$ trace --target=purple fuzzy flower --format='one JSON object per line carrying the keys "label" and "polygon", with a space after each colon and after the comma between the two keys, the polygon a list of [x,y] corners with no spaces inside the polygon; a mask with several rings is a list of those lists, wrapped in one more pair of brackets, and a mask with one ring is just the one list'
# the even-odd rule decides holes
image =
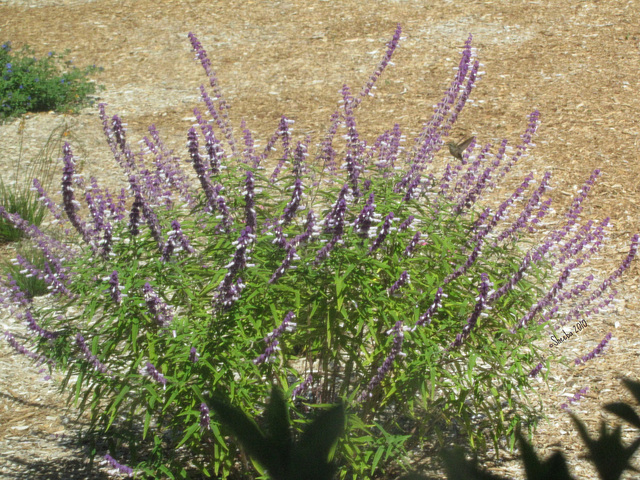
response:
{"label": "purple fuzzy flower", "polygon": [[411,240],[405,249],[404,254],[404,256],[409,257],[412,255],[420,240],[421,236],[421,232],[419,230],[412,238]]}
{"label": "purple fuzzy flower", "polygon": [[366,388],[361,394],[358,399],[358,402],[362,402],[372,396],[373,391],[382,381],[392,368],[397,357],[406,355],[401,351],[404,338],[403,325],[402,321],[397,321],[393,328],[386,333],[389,335],[394,335],[392,347],[389,354],[378,369],[377,373],[370,381]]}
{"label": "purple fuzzy flower", "polygon": [[133,469],[125,465],[123,465],[119,463],[112,457],[108,454],[107,453],[104,457],[107,462],[115,469],[121,473],[122,473],[128,476],[132,476],[133,474]]}
{"label": "purple fuzzy flower", "polygon": [[200,406],[199,411],[200,409],[200,425],[201,429],[206,430],[210,429],[210,411],[207,405],[203,402]]}
{"label": "purple fuzzy flower", "polygon": [[277,268],[270,279],[268,283],[270,284],[275,283],[278,279],[282,277],[287,270],[296,267],[291,267],[291,263],[295,260],[299,260],[300,258],[296,253],[296,248],[292,245],[288,250],[287,254],[281,265]]}
{"label": "purple fuzzy flower", "polygon": [[195,363],[199,361],[199,353],[198,355],[197,350],[195,347],[191,347],[190,351],[189,360],[193,363]]}
{"label": "purple fuzzy flower", "polygon": [[609,332],[603,339],[598,346],[595,347],[590,353],[586,355],[581,358],[575,358],[575,365],[579,365],[588,361],[594,358],[602,353],[605,347],[612,338],[612,334]]}
{"label": "purple fuzzy flower", "polygon": [[390,297],[397,293],[398,290],[406,284],[410,282],[410,275],[406,269],[401,274],[398,279],[391,287],[386,290]]}
{"label": "purple fuzzy flower", "polygon": [[84,223],[81,219],[78,214],[79,205],[75,198],[74,194],[73,181],[75,173],[75,163],[69,142],[65,142],[63,149],[63,158],[64,164],[62,180],[62,193],[64,209],[68,219],[74,227],[83,238],[88,245],[91,239],[87,231]]}
{"label": "purple fuzzy flower", "polygon": [[227,273],[221,282],[214,297],[213,303],[227,308],[231,306],[239,297],[244,285],[239,278],[235,283],[234,279],[242,269],[247,266],[249,247],[255,237],[250,226],[248,226],[243,229],[239,238],[235,243],[237,247],[232,260],[226,267],[228,269]]}
{"label": "purple fuzzy flower", "polygon": [[257,231],[257,220],[255,206],[255,185],[252,171],[247,170],[246,175],[244,196],[245,194],[245,224],[253,230],[251,231]]}
{"label": "purple fuzzy flower", "polygon": [[292,398],[294,399],[299,396],[309,387],[313,380],[313,378],[312,374],[310,374],[305,378],[306,379],[302,382],[297,386],[296,386],[292,392]]}
{"label": "purple fuzzy flower", "polygon": [[166,262],[170,259],[173,254],[178,252],[185,251],[188,253],[193,253],[194,249],[192,248],[188,239],[181,229],[181,225],[176,219],[171,222],[172,230],[168,234],[168,238],[163,251],[162,260]]}
{"label": "purple fuzzy flower", "polygon": [[438,309],[442,307],[442,297],[446,298],[448,296],[443,293],[442,287],[439,287],[434,297],[434,300],[431,305],[424,314],[420,316],[414,327],[412,327],[411,331],[415,331],[419,327],[423,326],[425,324],[430,324],[433,316]]}
{"label": "purple fuzzy flower", "polygon": [[121,287],[119,283],[118,272],[114,270],[110,276],[108,281],[109,285],[109,291],[112,299],[116,305],[120,305],[122,301]]}
{"label": "purple fuzzy flower", "polygon": [[229,106],[226,102],[220,90],[216,73],[212,70],[210,61],[206,52],[197,38],[193,33],[189,32],[188,36],[196,55],[209,79],[212,89],[214,97],[218,104],[214,105],[213,101],[205,91],[204,86],[200,87],[201,94],[209,112],[212,116],[220,129],[224,134],[232,150],[232,155],[237,157],[238,154],[228,113]]}
{"label": "purple fuzzy flower", "polygon": [[282,324],[267,335],[264,339],[266,347],[263,353],[253,360],[254,364],[259,365],[266,362],[273,361],[275,359],[274,355],[279,349],[279,339],[285,331],[291,332],[295,330],[297,324],[292,321],[295,317],[294,313],[290,310],[283,320]]}
{"label": "purple fuzzy flower", "polygon": [[379,248],[384,241],[388,235],[390,233],[394,217],[393,212],[390,212],[385,218],[382,226],[377,236],[372,243],[369,249],[369,253],[372,253]]}
{"label": "purple fuzzy flower", "polygon": [[449,349],[452,349],[460,346],[468,337],[477,324],[478,319],[483,315],[483,311],[486,309],[486,301],[489,295],[492,285],[487,274],[483,273],[481,275],[481,283],[479,287],[479,293],[476,304],[472,313],[468,319],[466,324],[463,328],[462,332],[457,335],[455,340],[450,344]]}
{"label": "purple fuzzy flower", "polygon": [[57,333],[49,331],[43,328],[37,323],[29,309],[25,309],[24,313],[17,313],[16,316],[18,318],[24,318],[25,321],[30,330],[34,331],[38,335],[46,339],[51,340],[55,339],[58,335]]}
{"label": "purple fuzzy flower", "polygon": [[284,210],[282,215],[279,220],[280,225],[284,226],[290,223],[293,219],[298,209],[299,209],[303,194],[303,186],[302,179],[298,177],[295,182],[292,188],[293,190],[291,198]]}
{"label": "purple fuzzy flower", "polygon": [[398,227],[398,232],[402,232],[406,230],[410,227],[413,222],[415,218],[413,215],[409,215],[405,221]]}
{"label": "purple fuzzy flower", "polygon": [[352,226],[359,236],[364,237],[368,236],[375,214],[375,209],[376,205],[374,202],[374,194],[372,191],[369,196],[362,210],[356,218]]}
{"label": "purple fuzzy flower", "polygon": [[215,191],[210,179],[205,165],[199,152],[198,139],[197,133],[195,128],[191,127],[188,133],[188,139],[187,143],[193,167],[207,199],[207,206],[211,211],[215,210],[215,205],[217,194]]}
{"label": "purple fuzzy flower", "polygon": [[79,333],[76,336],[76,344],[84,356],[87,362],[91,364],[98,371],[104,374],[110,373],[105,365],[100,362],[97,356],[93,355],[90,348],[86,344],[84,337]]}
{"label": "purple fuzzy flower", "polygon": [[144,370],[144,375],[148,376],[158,383],[162,385],[166,389],[167,380],[156,368],[151,362],[146,362]]}
{"label": "purple fuzzy flower", "polygon": [[[569,399],[569,404],[572,404],[577,402],[586,394],[589,389],[589,387],[584,387],[577,392],[570,398]],[[567,410],[568,408],[568,404],[564,402],[561,406],[562,410]]]}
{"label": "purple fuzzy flower", "polygon": [[4,331],[4,335],[8,343],[19,353],[28,357],[37,362],[38,365],[44,363],[46,360],[46,358],[31,351],[16,341],[12,334],[8,331]]}
{"label": "purple fuzzy flower", "polygon": [[145,299],[145,302],[149,311],[154,317],[156,323],[162,327],[168,327],[173,320],[173,315],[167,304],[163,302],[151,286],[147,281],[143,287],[143,291]]}
{"label": "purple fuzzy flower", "polygon": [[539,374],[543,367],[543,363],[540,363],[530,371],[529,376],[529,377],[533,378],[537,376]]}

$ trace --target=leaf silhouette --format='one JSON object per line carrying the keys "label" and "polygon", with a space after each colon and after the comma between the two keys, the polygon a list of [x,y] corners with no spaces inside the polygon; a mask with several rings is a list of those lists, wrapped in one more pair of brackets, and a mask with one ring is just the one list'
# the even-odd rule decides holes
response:
{"label": "leaf silhouette", "polygon": [[640,429],[640,418],[631,406],[622,402],[608,403],[604,408],[610,412],[616,415],[636,427]]}
{"label": "leaf silhouette", "polygon": [[584,425],[571,411],[570,414],[582,438],[589,450],[589,458],[594,464],[602,480],[618,480],[625,470],[637,471],[634,467],[630,465],[629,461],[640,445],[640,438],[633,442],[629,447],[625,447],[621,439],[621,429],[619,425],[610,433],[605,423],[601,421],[600,436],[597,440],[592,439],[589,435]]}

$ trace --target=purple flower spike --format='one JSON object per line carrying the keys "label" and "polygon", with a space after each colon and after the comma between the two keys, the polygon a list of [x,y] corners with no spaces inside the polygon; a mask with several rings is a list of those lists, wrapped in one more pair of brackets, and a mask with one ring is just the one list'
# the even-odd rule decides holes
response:
{"label": "purple flower spike", "polygon": [[158,325],[162,327],[167,327],[173,320],[173,315],[167,304],[163,302],[151,286],[147,281],[143,287],[143,291],[147,307]]}
{"label": "purple flower spike", "polygon": [[203,430],[206,430],[210,428],[210,412],[208,406],[203,402],[200,406],[200,425]]}
{"label": "purple flower spike", "polygon": [[586,362],[592,359],[596,356],[601,354],[608,343],[611,339],[612,335],[610,331],[603,339],[598,346],[588,354],[580,358],[575,358],[575,366]]}
{"label": "purple flower spike", "polygon": [[366,389],[361,394],[358,399],[358,402],[362,402],[372,396],[373,391],[382,381],[392,368],[395,361],[396,357],[405,355],[401,351],[404,338],[403,325],[402,321],[397,321],[393,328],[386,333],[390,335],[394,334],[394,338],[391,350],[389,354],[378,369],[377,373],[370,381]]}
{"label": "purple flower spike", "polygon": [[434,297],[434,301],[424,314],[420,316],[414,327],[412,327],[411,331],[415,331],[417,328],[430,323],[434,314],[442,305],[442,298],[448,296],[442,292],[444,291],[441,286],[437,291]]}
{"label": "purple flower spike", "polygon": [[376,203],[375,205],[374,200],[374,192],[370,193],[365,205],[360,213],[356,218],[353,224],[355,230],[359,236],[364,237],[368,236],[372,223],[374,219]]}
{"label": "purple flower spike", "polygon": [[221,305],[226,308],[230,307],[239,297],[244,285],[240,278],[234,284],[234,279],[242,269],[247,266],[249,247],[255,238],[251,227],[248,226],[243,229],[239,238],[235,243],[237,247],[232,260],[226,267],[228,269],[227,273],[219,285],[213,301],[214,305]]}
{"label": "purple flower spike", "polygon": [[299,209],[300,203],[302,199],[303,193],[303,184],[301,178],[296,178],[295,182],[293,186],[293,190],[291,198],[284,210],[282,215],[279,220],[279,224],[282,226],[289,224],[293,219],[297,210]]}
{"label": "purple flower spike", "polygon": [[48,340],[53,340],[59,335],[55,332],[51,332],[43,328],[37,323],[29,309],[26,309],[23,314],[19,313],[15,315],[18,319],[24,317],[24,318],[29,328],[33,331],[38,335]]}
{"label": "purple flower spike", "polygon": [[191,347],[190,351],[189,360],[193,363],[195,363],[199,361],[199,356],[195,347]]}
{"label": "purple flower spike", "polygon": [[296,248],[292,245],[288,250],[287,254],[284,260],[280,266],[276,270],[273,274],[268,283],[275,283],[278,279],[282,277],[286,271],[290,268],[294,268],[296,267],[291,267],[291,263],[295,260],[299,260],[300,258],[296,253]]}
{"label": "purple flower spike", "polygon": [[[584,387],[577,392],[570,398],[569,399],[569,404],[573,404],[579,401],[586,394],[589,389],[589,387]],[[568,408],[568,404],[564,402],[561,406],[562,410],[567,410]]]}
{"label": "purple flower spike", "polygon": [[529,377],[533,378],[537,376],[539,374],[543,367],[543,363],[539,363],[536,367],[533,368],[529,374]]}
{"label": "purple flower spike", "polygon": [[156,382],[162,385],[166,389],[167,380],[156,368],[151,362],[146,362],[144,373],[151,378]]}
{"label": "purple flower spike", "polygon": [[297,324],[292,321],[295,317],[294,313],[290,310],[283,320],[282,324],[267,335],[264,339],[266,347],[263,353],[253,360],[254,364],[259,365],[266,362],[274,361],[276,359],[274,355],[279,349],[279,339],[285,331],[291,332],[295,330]]}
{"label": "purple flower spike", "polygon": [[492,287],[492,284],[489,280],[487,273],[481,273],[481,283],[479,287],[479,294],[477,302],[472,313],[468,319],[466,324],[463,328],[462,332],[456,336],[456,338],[448,348],[451,349],[458,347],[468,338],[471,332],[475,327],[479,318],[483,315],[483,311],[486,307],[486,302]]}
{"label": "purple flower spike", "polygon": [[193,253],[194,249],[192,248],[188,239],[181,230],[181,225],[176,219],[171,222],[172,229],[168,234],[168,238],[163,251],[162,259],[167,263],[173,254],[183,251],[189,253]]}
{"label": "purple flower spike", "polygon": [[84,223],[78,215],[79,203],[75,200],[73,182],[75,171],[75,163],[69,142],[65,142],[63,149],[63,158],[64,164],[62,180],[62,193],[64,209],[68,219],[74,227],[83,238],[86,243],[90,244],[90,237]]}
{"label": "purple flower spike", "polygon": [[245,219],[246,225],[252,229],[252,231],[257,231],[257,220],[255,206],[255,185],[252,171],[247,170],[246,174],[245,189],[244,193],[245,195]]}
{"label": "purple flower spike", "polygon": [[391,230],[391,227],[393,222],[394,216],[393,212],[390,212],[385,218],[384,222],[378,235],[374,240],[371,245],[369,249],[369,253],[372,253],[379,248],[384,241]]}
{"label": "purple flower spike", "polygon": [[109,291],[112,299],[116,305],[120,305],[122,301],[122,295],[120,289],[121,288],[119,283],[118,272],[114,270],[109,278]]}
{"label": "purple flower spike", "polygon": [[79,333],[78,333],[76,337],[76,344],[84,356],[87,362],[93,365],[94,369],[104,374],[110,373],[105,365],[99,361],[98,357],[92,354],[91,350],[86,344],[84,337]]}
{"label": "purple flower spike", "polygon": [[30,358],[40,364],[47,360],[46,358],[31,351],[16,341],[12,334],[8,331],[4,331],[4,335],[7,341],[17,352]]}
{"label": "purple flower spike", "polygon": [[419,230],[413,237],[412,239],[405,249],[404,254],[404,256],[408,257],[412,256],[413,252],[417,246],[420,240],[421,236],[421,232]]}
{"label": "purple flower spike", "polygon": [[405,284],[410,283],[410,276],[407,270],[406,270],[401,273],[401,274],[397,281],[387,290],[387,291],[390,297],[397,293],[398,290],[405,285]]}
{"label": "purple flower spike", "polygon": [[108,454],[107,453],[104,457],[107,462],[115,469],[121,473],[122,473],[128,476],[132,476],[133,474],[133,469],[125,465],[123,465],[119,463],[112,457]]}
{"label": "purple flower spike", "polygon": [[313,378],[312,374],[309,374],[304,381],[300,383],[297,387],[294,388],[291,395],[294,399],[299,396],[309,387],[313,380]]}

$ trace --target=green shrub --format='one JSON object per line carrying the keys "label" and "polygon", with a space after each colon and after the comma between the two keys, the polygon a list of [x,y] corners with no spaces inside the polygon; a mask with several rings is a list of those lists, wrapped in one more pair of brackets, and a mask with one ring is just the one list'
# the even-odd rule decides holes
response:
{"label": "green shrub", "polygon": [[[540,412],[528,384],[554,358],[539,351],[544,323],[564,321],[555,307],[575,304],[583,312],[627,268],[637,249],[637,235],[626,262],[603,283],[565,296],[569,277],[602,245],[603,226],[578,223],[581,206],[598,172],[589,179],[554,230],[532,237],[549,212],[548,173],[536,184],[529,174],[515,191],[495,206],[482,196],[512,169],[529,147],[539,120],[535,111],[513,157],[505,155],[506,139],[494,154],[489,145],[473,156],[475,142],[441,173],[433,162],[475,83],[479,67],[468,39],[454,79],[414,146],[404,149],[398,124],[369,144],[358,137],[354,112],[388,64],[400,38],[399,26],[381,63],[358,96],[342,87],[343,106],[333,116],[314,163],[307,160],[309,140],[292,142],[290,123],[284,116],[262,154],[257,152],[250,131],[245,128],[242,146],[235,139],[210,61],[196,37],[189,37],[213,89],[214,97],[200,89],[219,135],[196,108],[197,125],[187,132],[189,157],[198,179],[188,176],[151,126],[142,152],[133,154],[121,119],[99,110],[109,144],[130,185],[129,196],[86,184],[78,177],[70,144],[63,145],[63,210],[76,235],[58,243],[0,208],[0,215],[23,229],[42,248],[49,263],[48,287],[58,301],[44,308],[26,307],[38,354],[48,356],[66,375],[63,382],[81,410],[91,412],[93,428],[110,440],[110,464],[149,477],[187,478],[193,468],[205,476],[249,475],[226,426],[208,417],[210,399],[220,394],[253,417],[261,413],[272,384],[284,389],[297,430],[307,412],[343,399],[348,409],[346,437],[335,453],[342,478],[370,479],[393,463],[406,464],[407,451],[432,436],[444,443],[452,433],[462,433],[474,448],[497,447],[505,436],[514,444],[517,424],[532,425]],[[283,150],[273,171],[266,171],[265,161],[279,140]],[[21,292],[5,281],[7,303],[17,305]],[[75,196],[83,192],[90,215],[82,219]],[[347,127],[343,146],[334,142],[339,126]],[[337,151],[344,151],[344,166],[336,165]]]}
{"label": "green shrub", "polygon": [[34,58],[34,52],[29,46],[25,46],[14,54],[9,41],[0,46],[0,121],[21,115],[27,112],[55,111],[76,112],[84,105],[94,103],[90,96],[96,92],[96,85],[88,80],[88,76],[102,69],[95,66],[77,69],[70,60],[63,61],[69,50],[60,55],[50,51],[46,57],[40,59]]}

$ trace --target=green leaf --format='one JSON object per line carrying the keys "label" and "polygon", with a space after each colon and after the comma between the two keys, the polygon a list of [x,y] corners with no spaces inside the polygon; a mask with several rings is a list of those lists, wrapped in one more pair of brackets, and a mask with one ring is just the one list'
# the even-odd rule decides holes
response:
{"label": "green leaf", "polygon": [[183,445],[200,427],[199,423],[194,423],[186,430],[185,434],[176,447],[176,449]]}
{"label": "green leaf", "polygon": [[290,471],[292,480],[330,480],[336,467],[328,462],[330,451],[344,430],[345,418],[345,411],[343,403],[339,403],[320,413],[305,429],[298,442],[294,447]]}
{"label": "green leaf", "polygon": [[210,407],[218,416],[220,421],[225,427],[229,429],[248,454],[270,471],[277,465],[276,455],[266,437],[253,420],[245,414],[242,410],[216,398],[210,399]]}
{"label": "green leaf", "polygon": [[281,389],[273,387],[270,400],[265,410],[265,417],[267,429],[267,439],[273,450],[277,455],[279,460],[279,469],[269,471],[274,477],[282,475],[286,472],[290,460],[292,448],[292,441],[289,416],[288,411],[288,407]]}

